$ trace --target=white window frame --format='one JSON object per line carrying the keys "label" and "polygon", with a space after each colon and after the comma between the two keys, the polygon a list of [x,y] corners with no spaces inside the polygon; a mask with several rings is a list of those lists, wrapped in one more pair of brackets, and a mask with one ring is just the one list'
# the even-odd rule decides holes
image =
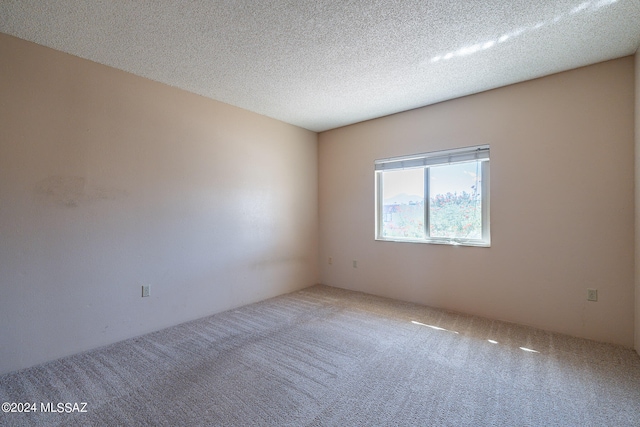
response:
{"label": "white window frame", "polygon": [[[381,241],[422,243],[471,246],[491,247],[490,230],[490,181],[489,177],[490,165],[489,157],[490,153],[489,144],[476,146],[397,157],[375,160],[375,239]],[[430,201],[429,188],[429,167],[434,166],[452,165],[472,161],[480,161],[481,169],[481,183],[480,188],[482,205],[481,209],[482,215],[482,235],[481,239],[457,238],[430,237],[429,206]],[[383,237],[383,197],[382,190],[383,172],[388,171],[416,168],[425,169],[424,198],[425,202],[424,223],[426,239],[409,238],[389,237]]]}

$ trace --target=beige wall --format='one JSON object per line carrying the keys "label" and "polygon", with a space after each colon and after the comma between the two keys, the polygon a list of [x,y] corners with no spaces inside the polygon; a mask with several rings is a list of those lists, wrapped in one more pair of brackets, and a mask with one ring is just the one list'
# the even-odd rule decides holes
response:
{"label": "beige wall", "polygon": [[[356,290],[534,326],[550,330],[628,346],[633,346],[634,310],[634,193],[633,56],[619,59],[319,134],[320,275],[324,284]],[[491,144],[491,248],[483,248],[374,241],[374,159],[383,158],[479,144]],[[599,302],[586,302],[587,288],[598,288]],[[353,268],[351,260],[358,260],[358,268]]]}
{"label": "beige wall", "polygon": [[[0,326],[0,374],[315,284],[317,280],[317,137],[315,133],[27,42],[0,34]],[[141,298],[141,284],[151,284],[151,298]]]}
{"label": "beige wall", "polygon": [[635,346],[636,350],[640,355],[640,259],[637,258],[640,256],[640,49],[635,54],[636,65],[635,63],[636,99],[635,113],[636,143],[636,157],[636,177],[635,181],[636,185],[636,247],[635,264],[636,269],[635,282],[635,302],[636,306],[635,315]]}

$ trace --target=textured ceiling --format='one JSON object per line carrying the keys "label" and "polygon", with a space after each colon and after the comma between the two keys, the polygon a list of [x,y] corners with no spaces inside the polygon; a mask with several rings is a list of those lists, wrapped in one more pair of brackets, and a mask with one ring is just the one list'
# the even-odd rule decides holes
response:
{"label": "textured ceiling", "polygon": [[633,54],[640,44],[640,0],[359,0],[253,0],[186,1],[164,0],[22,0],[18,1],[0,0],[0,31],[315,131],[325,130],[589,64]]}

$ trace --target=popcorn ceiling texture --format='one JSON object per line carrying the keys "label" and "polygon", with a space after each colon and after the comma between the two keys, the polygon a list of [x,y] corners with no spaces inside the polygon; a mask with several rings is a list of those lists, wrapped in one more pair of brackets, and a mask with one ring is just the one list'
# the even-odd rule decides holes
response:
{"label": "popcorn ceiling texture", "polygon": [[179,2],[168,0],[129,1],[25,0],[18,2],[0,0],[0,32],[25,39],[315,131],[322,131],[602,61],[633,54],[640,46],[640,0],[568,0],[546,1],[515,0],[453,1],[438,0],[304,1],[260,1],[236,0]]}

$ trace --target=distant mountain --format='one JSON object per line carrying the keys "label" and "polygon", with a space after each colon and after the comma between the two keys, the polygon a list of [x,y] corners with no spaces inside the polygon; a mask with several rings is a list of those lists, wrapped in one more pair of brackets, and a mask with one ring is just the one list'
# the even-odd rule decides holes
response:
{"label": "distant mountain", "polygon": [[423,196],[417,195],[409,195],[405,193],[401,193],[392,197],[384,199],[384,205],[403,204],[408,204],[411,202],[419,202],[423,201]]}

